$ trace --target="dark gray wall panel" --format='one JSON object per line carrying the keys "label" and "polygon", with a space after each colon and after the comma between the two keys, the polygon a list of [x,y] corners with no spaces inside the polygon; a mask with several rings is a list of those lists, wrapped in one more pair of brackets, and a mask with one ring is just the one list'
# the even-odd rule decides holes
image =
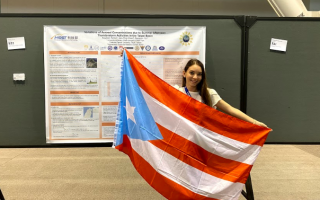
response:
{"label": "dark gray wall panel", "polygon": [[[319,104],[320,100],[320,69],[319,65],[320,61],[320,41],[319,37],[320,21],[268,21],[258,20],[249,31],[248,95],[247,110],[248,114],[265,123],[274,130],[268,137],[267,142],[283,142],[287,143],[320,142],[320,136],[318,128],[320,108]],[[271,38],[288,40],[287,52],[283,53],[269,50]]]}
{"label": "dark gray wall panel", "polygon": [[[207,26],[206,63],[209,86],[216,89],[223,99],[238,108],[240,104],[240,84],[241,50],[241,29],[233,19],[229,18],[221,19],[180,18],[155,18],[149,17],[141,18],[103,17],[99,16],[95,17],[89,16],[29,16],[14,16],[1,14],[0,17],[0,58],[1,62],[0,67],[0,90],[1,94],[0,99],[0,121],[1,125],[0,138],[0,146],[9,146],[46,145],[45,140],[45,106],[44,69],[43,46],[43,25],[81,25],[85,26],[89,25],[98,26]],[[26,46],[26,50],[21,50],[7,51],[6,38],[11,37],[20,37],[25,36]],[[13,73],[22,72],[26,74],[26,79],[25,84],[15,84],[12,80]]]}

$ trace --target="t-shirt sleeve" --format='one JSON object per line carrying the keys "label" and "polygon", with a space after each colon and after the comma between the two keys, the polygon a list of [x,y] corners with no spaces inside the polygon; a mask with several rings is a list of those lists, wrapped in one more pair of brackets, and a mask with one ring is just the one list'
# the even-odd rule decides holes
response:
{"label": "t-shirt sleeve", "polygon": [[179,90],[180,88],[180,86],[176,84],[171,86],[173,86],[173,87]]}
{"label": "t-shirt sleeve", "polygon": [[184,93],[186,93],[184,91],[184,87],[180,87],[180,86],[176,84],[177,85],[173,85],[173,87]]}
{"label": "t-shirt sleeve", "polygon": [[217,92],[213,89],[209,89],[209,93],[212,101],[212,107],[214,107],[221,99],[221,98]]}

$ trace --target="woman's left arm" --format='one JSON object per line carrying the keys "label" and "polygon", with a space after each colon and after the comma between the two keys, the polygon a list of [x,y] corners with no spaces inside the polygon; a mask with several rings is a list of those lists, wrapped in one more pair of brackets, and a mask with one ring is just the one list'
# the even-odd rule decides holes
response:
{"label": "woman's left arm", "polygon": [[248,122],[255,124],[260,126],[267,127],[267,125],[252,118],[244,113],[238,109],[233,107],[229,104],[223,100],[221,99],[216,105],[218,109],[225,113],[237,118],[241,119]]}

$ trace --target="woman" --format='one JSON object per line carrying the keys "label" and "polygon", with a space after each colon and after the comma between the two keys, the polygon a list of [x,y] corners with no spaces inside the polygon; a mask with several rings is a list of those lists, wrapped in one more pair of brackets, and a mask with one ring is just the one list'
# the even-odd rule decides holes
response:
{"label": "woman", "polygon": [[183,80],[182,87],[176,86],[175,87],[184,93],[192,97],[197,100],[202,102],[209,106],[216,108],[225,113],[243,120],[260,126],[267,127],[265,124],[254,119],[237,109],[233,107],[223,100],[221,98],[216,91],[207,87],[205,71],[203,64],[199,60],[195,59],[191,59],[186,65],[183,72]]}

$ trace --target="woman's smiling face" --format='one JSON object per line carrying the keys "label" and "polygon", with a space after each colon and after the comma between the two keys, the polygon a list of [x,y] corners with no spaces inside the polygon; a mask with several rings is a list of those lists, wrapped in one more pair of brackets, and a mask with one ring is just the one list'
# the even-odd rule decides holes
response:
{"label": "woman's smiling face", "polygon": [[191,91],[197,91],[197,87],[196,86],[201,82],[202,78],[202,72],[203,74],[201,67],[195,64],[189,67],[186,72],[184,70],[183,75],[186,79],[186,84],[187,88]]}

